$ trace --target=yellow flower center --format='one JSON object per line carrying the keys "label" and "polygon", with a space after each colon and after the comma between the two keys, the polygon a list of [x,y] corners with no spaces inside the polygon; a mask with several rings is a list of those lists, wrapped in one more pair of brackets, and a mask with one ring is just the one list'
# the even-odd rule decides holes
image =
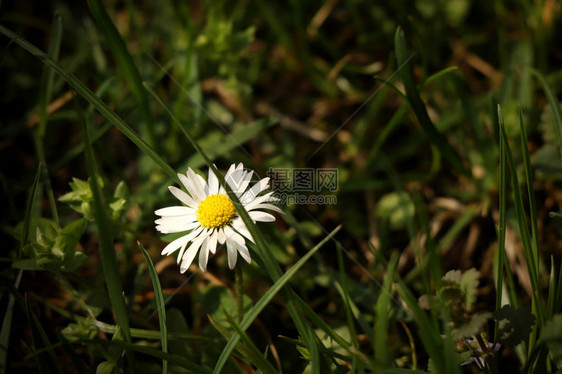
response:
{"label": "yellow flower center", "polygon": [[196,218],[204,228],[218,228],[230,223],[235,213],[235,209],[234,205],[226,195],[217,194],[208,196],[205,200],[201,201],[196,212]]}

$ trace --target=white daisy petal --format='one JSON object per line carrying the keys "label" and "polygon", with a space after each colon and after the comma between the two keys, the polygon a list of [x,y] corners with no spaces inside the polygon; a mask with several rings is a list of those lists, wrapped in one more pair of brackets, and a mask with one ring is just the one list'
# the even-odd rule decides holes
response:
{"label": "white daisy petal", "polygon": [[191,214],[195,213],[195,210],[189,207],[181,206],[173,206],[171,207],[163,208],[155,211],[155,214],[161,216],[182,216]]}
{"label": "white daisy petal", "polygon": [[193,197],[196,202],[199,202],[205,199],[207,196],[205,193],[205,187],[206,183],[201,184],[200,177],[190,168],[188,168],[187,175],[182,179],[182,183],[184,183],[189,192]]}
{"label": "white daisy petal", "polygon": [[208,259],[209,251],[209,249],[207,245],[206,245],[208,240],[205,238],[202,245],[201,249],[199,253],[199,265],[200,269],[204,272],[206,272]]}
{"label": "white daisy petal", "polygon": [[251,188],[244,193],[240,199],[242,203],[248,203],[254,200],[260,193],[266,189],[269,183],[269,178],[267,177],[262,179],[251,187]]}
{"label": "white daisy petal", "polygon": [[269,203],[273,193],[274,192],[270,192],[266,194],[258,197],[257,197],[252,201],[245,204],[244,205],[245,209],[247,210],[251,210],[256,206],[263,203]]}
{"label": "white daisy petal", "polygon": [[193,261],[198,251],[202,244],[205,239],[204,238],[193,242],[190,246],[185,252],[181,259],[180,272],[183,273],[187,270]]}
{"label": "white daisy petal", "polygon": [[252,211],[258,209],[266,209],[274,211],[278,213],[284,214],[284,212],[278,207],[274,205],[266,203],[262,203],[264,204],[260,204],[251,208]]}
{"label": "white daisy petal", "polygon": [[[185,236],[185,239],[186,237],[188,241],[192,241],[193,239],[198,237],[201,235],[202,239],[205,236],[204,233],[201,233],[205,230],[201,227],[199,227],[191,232],[191,233]],[[178,254],[178,258],[177,259],[178,263],[183,254],[184,249],[185,251],[185,245],[184,248],[183,246]]]}
{"label": "white daisy petal", "polygon": [[[194,222],[190,222],[186,218],[185,222],[182,220],[169,220],[163,218],[156,220],[158,222],[154,222],[157,224],[156,229],[164,234],[175,233],[180,232],[187,231],[200,226],[200,223],[196,221]],[[164,217],[167,218],[172,218],[170,217]]]}
{"label": "white daisy petal", "polygon": [[235,233],[231,226],[225,226],[224,229],[223,229],[226,240],[226,242],[230,241],[232,237]]}
{"label": "white daisy petal", "polygon": [[227,241],[227,250],[228,264],[230,269],[233,269],[236,263],[237,259],[237,251],[236,247],[237,245],[235,242]]}
{"label": "white daisy petal", "polygon": [[211,168],[209,168],[209,174],[208,182],[209,190],[208,194],[211,195],[218,194],[219,192],[219,184],[217,176],[214,174]]}
{"label": "white daisy petal", "polygon": [[245,172],[240,181],[237,185],[238,187],[237,196],[241,196],[246,190],[251,180],[253,173],[253,171],[248,171],[250,172]]}
{"label": "white daisy petal", "polygon": [[210,252],[213,254],[215,254],[217,246],[218,236],[216,231],[213,232],[213,233],[209,235],[207,244]]}
{"label": "white daisy petal", "polygon": [[259,211],[252,211],[248,213],[250,217],[252,220],[262,222],[271,222],[275,221],[275,217],[272,215],[268,213]]}
{"label": "white daisy petal", "polygon": [[221,245],[225,243],[226,239],[225,233],[223,228],[221,228],[217,230],[217,235],[218,243],[221,244]]}
{"label": "white daisy petal", "polygon": [[186,236],[183,236],[171,242],[162,250],[161,254],[163,255],[167,255],[174,252],[188,242],[190,240],[186,240]]}
{"label": "white daisy petal", "polygon": [[248,249],[245,244],[241,244],[243,245],[238,245],[237,250],[238,248],[238,252],[247,263],[251,263],[251,257]]}
{"label": "white daisy petal", "polygon": [[[190,207],[194,209],[196,209],[198,205],[197,204],[187,193],[178,188],[174,186],[169,186],[169,189],[172,194],[179,200],[183,203]],[[177,174],[180,175],[182,174]]]}
{"label": "white daisy petal", "polygon": [[243,221],[240,220],[241,223],[239,224],[233,223],[233,228],[239,233],[245,237],[252,242],[255,243],[252,236],[249,231],[244,224]]}

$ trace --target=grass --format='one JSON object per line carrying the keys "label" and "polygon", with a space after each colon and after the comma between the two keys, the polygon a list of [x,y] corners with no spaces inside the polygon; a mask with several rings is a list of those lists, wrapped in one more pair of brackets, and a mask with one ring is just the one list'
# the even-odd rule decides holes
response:
{"label": "grass", "polygon": [[[468,1],[440,5],[430,2],[375,4],[363,1],[289,2],[283,6],[268,2],[121,3],[90,0],[86,4],[66,5],[47,1],[32,9],[22,4],[0,4],[0,68],[5,78],[2,99],[1,185],[6,249],[2,257],[2,327],[0,333],[0,365],[2,372],[260,373],[291,372],[324,373],[477,373],[558,373],[562,363],[562,281],[560,247],[562,232],[562,124],[559,95],[562,90],[559,41],[561,7],[548,1],[514,5]],[[226,247],[219,247],[204,273],[194,264],[182,275],[172,256],[159,255],[166,244],[180,236],[156,232],[154,211],[174,204],[167,186],[178,186],[188,166],[203,176],[210,169],[218,178],[252,238],[250,264],[239,258],[235,270],[228,269]],[[295,199],[277,204],[285,214],[275,214],[275,223],[254,223],[223,171],[241,162],[261,178],[276,172],[290,172],[289,191],[272,179],[271,188]],[[307,184],[310,170],[314,173],[315,188]]]}

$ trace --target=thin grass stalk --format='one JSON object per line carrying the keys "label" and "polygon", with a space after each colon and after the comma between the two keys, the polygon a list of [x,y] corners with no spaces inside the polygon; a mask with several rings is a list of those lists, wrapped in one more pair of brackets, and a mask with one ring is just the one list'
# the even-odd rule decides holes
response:
{"label": "thin grass stalk", "polygon": [[57,373],[62,374],[63,372],[60,361],[57,358],[54,348],[49,339],[41,323],[30,307],[27,297],[25,297],[25,308],[29,324],[29,326],[33,344],[36,351],[40,350],[45,347],[45,349],[42,353],[37,355],[37,359],[40,373],[52,373],[52,369],[56,369]]}
{"label": "thin grass stalk", "polygon": [[[499,170],[500,174],[499,179],[499,220],[498,243],[498,259],[496,286],[496,310],[499,310],[502,306],[501,304],[503,292],[503,285],[504,281],[503,276],[504,272],[504,268],[509,266],[506,262],[505,242],[506,234],[506,204],[507,194],[506,171],[506,160],[505,151],[506,145],[504,137],[500,137],[499,142]],[[496,321],[494,325],[494,341],[497,342],[498,336],[499,321]],[[501,128],[503,125],[503,118],[498,105],[498,123]]]}
{"label": "thin grass stalk", "polygon": [[239,266],[235,267],[235,281],[236,293],[237,315],[238,323],[242,322],[244,315],[244,305],[243,301],[244,297],[243,292],[243,274],[242,265],[240,262]]}
{"label": "thin grass stalk", "polygon": [[37,189],[39,182],[41,174],[42,168],[42,164],[40,163],[37,170],[28,198],[25,211],[23,227],[22,236],[20,242],[20,249],[18,253],[18,259],[21,258],[22,250],[24,246],[28,244],[29,240],[29,233],[30,229],[31,217],[37,193]]}
{"label": "thin grass stalk", "polygon": [[[533,293],[532,298],[533,303],[536,307],[537,318],[538,322],[538,327],[542,326],[544,322],[544,311],[540,296],[540,290],[537,269],[534,259],[536,259],[532,251],[532,246],[528,230],[526,217],[523,206],[523,202],[519,188],[519,183],[517,175],[517,171],[507,140],[507,136],[505,132],[505,128],[501,125],[500,130],[500,135],[504,140],[507,160],[511,174],[512,187],[515,205],[519,224],[520,233],[530,279]],[[501,110],[498,104],[498,114]]]}
{"label": "thin grass stalk", "polygon": [[[252,363],[260,370],[265,373],[270,374],[274,374],[278,372],[273,366],[258,349],[247,334],[226,310],[224,312],[229,324],[240,337],[243,343],[247,349],[247,354],[251,357],[248,357],[252,359]],[[215,321],[214,325],[217,326],[218,322]]]}
{"label": "thin grass stalk", "polygon": [[340,281],[347,323],[349,331],[352,344],[355,349],[359,352],[359,344],[355,327],[355,323],[351,309],[350,304],[349,292],[347,282],[347,278],[344,270],[344,266],[342,250],[341,245],[336,245]]}
{"label": "thin grass stalk", "polygon": [[[82,127],[85,155],[87,167],[90,175],[90,186],[92,193],[94,205],[94,215],[98,232],[99,243],[102,267],[111,305],[117,322],[123,334],[124,338],[128,343],[131,339],[127,309],[123,297],[123,289],[119,272],[111,231],[109,219],[96,172],[96,162],[91,143],[89,139],[88,119],[82,120]],[[128,355],[129,360],[132,361],[131,355]]]}
{"label": "thin grass stalk", "polygon": [[154,130],[153,121],[148,98],[143,88],[140,74],[131,56],[123,39],[116,28],[100,0],[87,0],[88,4],[99,31],[105,38],[107,44],[111,50],[116,61],[142,113],[145,123],[143,128],[151,147],[158,149],[158,144]]}
{"label": "thin grass stalk", "polygon": [[561,160],[562,162],[562,114],[559,101],[553,93],[550,87],[541,73],[531,68],[532,74],[538,79],[542,86],[554,116],[554,126]]}
{"label": "thin grass stalk", "polygon": [[540,274],[539,250],[538,233],[537,223],[538,219],[534,193],[533,188],[533,175],[530,158],[527,135],[522,108],[519,111],[521,144],[526,180],[529,203],[529,215],[531,226],[532,246],[537,275]]}
{"label": "thin grass stalk", "polygon": [[[166,321],[166,311],[164,299],[160,282],[158,276],[158,274],[149,255],[140,242],[137,243],[147,264],[151,280],[153,286],[156,303],[159,319],[162,349],[163,354],[168,352],[168,337]],[[168,370],[168,361],[163,358],[162,374],[167,374]]]}
{"label": "thin grass stalk", "polygon": [[[415,113],[425,134],[429,140],[439,151],[443,156],[457,172],[472,179],[471,172],[465,167],[460,158],[444,136],[438,132],[428,115],[425,105],[421,100],[411,67],[406,65],[400,72],[405,88],[408,101]],[[398,27],[395,33],[395,47],[397,63],[399,69],[404,65],[408,63],[408,53],[402,28]]]}

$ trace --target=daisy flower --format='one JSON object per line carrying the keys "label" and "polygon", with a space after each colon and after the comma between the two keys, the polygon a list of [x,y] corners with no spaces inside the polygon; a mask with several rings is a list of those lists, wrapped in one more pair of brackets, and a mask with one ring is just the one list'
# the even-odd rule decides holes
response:
{"label": "daisy flower", "polygon": [[[226,244],[229,268],[234,268],[239,253],[246,262],[251,263],[250,253],[246,245],[246,239],[254,242],[252,237],[246,226],[237,213],[234,204],[228,196],[224,188],[220,186],[216,175],[209,168],[208,182],[189,167],[186,175],[177,174],[187,193],[173,185],[169,187],[170,192],[185,205],[179,206],[173,206],[157,210],[155,214],[162,217],[155,221],[157,230],[163,234],[191,231],[185,235],[169,243],[162,251],[162,255],[169,255],[179,250],[177,261],[180,265],[180,272],[184,273],[189,267],[199,251],[199,266],[202,271],[206,271],[209,253],[215,254],[218,245]],[[269,213],[259,210],[264,209],[281,213],[280,209],[270,203],[279,201],[273,195],[272,191],[260,196],[262,192],[268,190],[269,178],[264,178],[248,189],[254,171],[245,170],[242,163],[231,165],[225,176],[226,181],[238,198],[253,221],[270,222],[275,221],[275,217]]]}

